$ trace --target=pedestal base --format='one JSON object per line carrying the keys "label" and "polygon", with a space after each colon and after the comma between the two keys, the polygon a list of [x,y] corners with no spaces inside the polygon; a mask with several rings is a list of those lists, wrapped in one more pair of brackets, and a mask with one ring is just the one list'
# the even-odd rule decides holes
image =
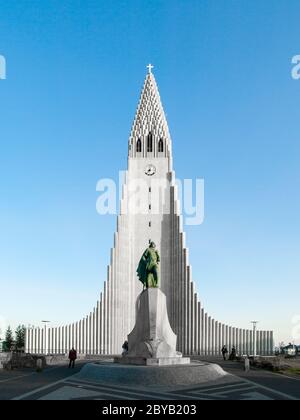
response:
{"label": "pedestal base", "polygon": [[76,376],[72,377],[75,379],[107,385],[130,387],[156,391],[159,389],[168,389],[175,386],[188,386],[206,383],[213,381],[231,378],[220,366],[203,362],[197,362],[193,361],[189,364],[183,365],[147,366],[143,365],[128,365],[117,363],[101,362],[100,364],[90,363],[86,364]]}
{"label": "pedestal base", "polygon": [[153,358],[133,357],[124,356],[122,357],[115,357],[114,359],[114,363],[122,364],[127,365],[153,366],[159,366],[180,365],[185,365],[190,364],[190,358],[186,357],[177,357]]}

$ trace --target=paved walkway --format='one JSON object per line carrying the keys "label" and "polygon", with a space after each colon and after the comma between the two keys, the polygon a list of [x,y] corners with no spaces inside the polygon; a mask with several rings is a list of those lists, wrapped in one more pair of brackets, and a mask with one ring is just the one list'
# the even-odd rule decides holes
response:
{"label": "paved walkway", "polygon": [[227,372],[231,374],[217,381],[197,386],[185,387],[175,387],[158,391],[139,388],[108,385],[78,380],[75,375],[86,362],[79,362],[74,370],[69,369],[65,366],[59,366],[48,368],[42,373],[38,373],[26,371],[0,372],[0,399],[35,400],[154,400],[262,400],[300,400],[300,384],[299,379],[293,379],[261,370],[254,370],[245,374],[241,364],[234,362],[224,362],[219,359],[209,359],[214,363],[218,362]]}
{"label": "paved walkway", "polygon": [[63,381],[78,372],[86,362],[78,362],[74,369],[68,369],[68,367],[64,365],[59,365],[45,369],[42,373],[38,373],[31,369],[21,369],[10,371],[0,370],[0,400],[9,400],[18,396],[55,383],[58,381]]}

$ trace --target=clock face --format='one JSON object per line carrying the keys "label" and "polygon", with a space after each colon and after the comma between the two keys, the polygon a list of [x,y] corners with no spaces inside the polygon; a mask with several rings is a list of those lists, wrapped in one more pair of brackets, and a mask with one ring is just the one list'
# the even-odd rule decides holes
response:
{"label": "clock face", "polygon": [[148,176],[152,176],[156,173],[156,169],[154,165],[150,164],[145,168],[145,174]]}

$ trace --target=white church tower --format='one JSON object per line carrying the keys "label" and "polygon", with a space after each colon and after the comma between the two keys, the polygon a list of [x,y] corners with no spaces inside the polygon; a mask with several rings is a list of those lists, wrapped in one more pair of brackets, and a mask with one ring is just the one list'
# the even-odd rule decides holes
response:
{"label": "white church tower", "polygon": [[229,326],[217,321],[207,314],[199,300],[194,286],[182,224],[178,195],[172,163],[172,149],[171,138],[156,82],[152,70],[153,66],[149,66],[129,139],[128,158],[128,169],[125,176],[120,209],[108,273],[100,298],[92,312],[84,319],[67,326],[46,329],[36,328],[28,329],[26,336],[26,351],[32,353],[43,353],[58,354],[65,353],[73,346],[82,354],[117,354],[121,353],[123,343],[135,325],[135,307],[136,299],[143,286],[138,280],[136,270],[140,259],[150,240],[154,241],[161,256],[160,273],[160,287],[167,297],[167,308],[171,326],[177,337],[177,350],[187,355],[198,354],[219,354],[222,346],[236,347],[239,354],[253,353],[255,340],[258,354],[271,354],[273,350],[273,331],[256,331],[254,337],[252,331]]}

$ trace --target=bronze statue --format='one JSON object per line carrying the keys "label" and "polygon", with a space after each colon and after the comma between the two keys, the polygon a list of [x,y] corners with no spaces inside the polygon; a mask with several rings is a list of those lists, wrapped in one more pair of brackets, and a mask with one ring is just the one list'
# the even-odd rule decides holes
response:
{"label": "bronze statue", "polygon": [[143,284],[144,288],[158,287],[159,277],[158,269],[160,258],[158,251],[156,250],[156,246],[154,242],[150,242],[150,244],[143,254],[138,265],[137,272],[139,279]]}

